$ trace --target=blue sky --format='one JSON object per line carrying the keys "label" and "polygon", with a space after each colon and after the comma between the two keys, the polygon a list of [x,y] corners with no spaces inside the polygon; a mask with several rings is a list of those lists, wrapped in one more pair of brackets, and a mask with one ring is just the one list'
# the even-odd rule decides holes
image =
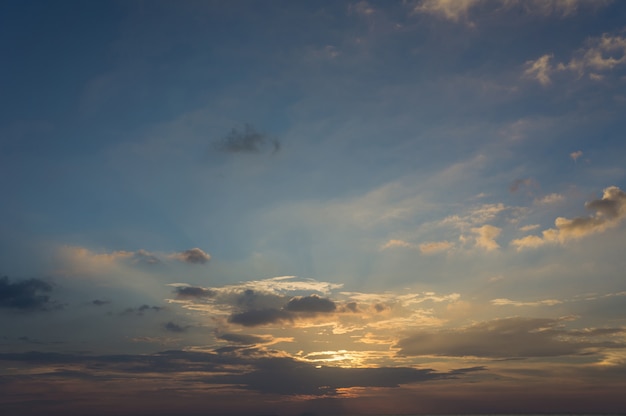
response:
{"label": "blue sky", "polygon": [[417,0],[413,1],[219,2],[74,2],[4,1],[0,7],[0,188],[0,369],[2,406],[17,414],[97,414],[96,405],[110,403],[107,414],[147,413],[234,414],[517,412],[624,412],[626,353],[625,227],[626,5],[617,1]]}

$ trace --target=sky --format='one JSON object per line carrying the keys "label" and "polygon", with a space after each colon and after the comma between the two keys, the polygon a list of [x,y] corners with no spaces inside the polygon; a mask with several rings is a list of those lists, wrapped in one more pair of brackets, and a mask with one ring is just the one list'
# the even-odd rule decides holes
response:
{"label": "sky", "polygon": [[239,1],[69,1],[4,0],[0,4],[0,401],[3,415],[337,415],[566,412],[571,413],[626,413],[626,67],[626,2],[569,0]]}

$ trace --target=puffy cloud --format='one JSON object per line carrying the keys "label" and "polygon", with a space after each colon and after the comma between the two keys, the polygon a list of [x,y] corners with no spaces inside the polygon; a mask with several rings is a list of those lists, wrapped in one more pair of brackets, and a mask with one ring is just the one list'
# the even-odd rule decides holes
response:
{"label": "puffy cloud", "polygon": [[326,298],[322,298],[315,294],[308,296],[298,296],[291,299],[286,305],[285,309],[291,312],[326,313],[336,311],[336,304],[331,300]]}
{"label": "puffy cloud", "polygon": [[412,249],[415,248],[415,245],[406,241],[397,239],[391,239],[381,246],[381,250],[385,250],[395,248],[408,248]]}
{"label": "puffy cloud", "polygon": [[556,228],[547,229],[543,231],[541,236],[532,235],[517,239],[511,241],[511,245],[519,249],[528,248],[535,248],[548,243],[564,243],[570,240],[579,239],[591,234],[605,231],[606,229],[616,227],[626,216],[626,194],[614,185],[604,190],[602,198],[588,202],[584,205],[587,209],[597,211],[591,216],[569,219],[561,217],[556,218],[555,223]]}
{"label": "puffy cloud", "polygon": [[0,277],[0,308],[18,311],[40,311],[47,310],[54,305],[48,294],[52,291],[52,285],[40,279],[33,278],[26,280],[11,282],[7,276]]}
{"label": "puffy cloud", "polygon": [[271,139],[266,135],[257,131],[251,124],[245,124],[243,129],[233,128],[230,133],[214,144],[217,149],[224,152],[233,153],[259,153],[266,150],[276,154],[280,149],[280,142],[276,139]]}
{"label": "puffy cloud", "polygon": [[501,228],[496,227],[491,225],[484,225],[481,227],[476,227],[471,229],[472,232],[476,234],[475,241],[476,246],[484,249],[487,251],[492,251],[497,249],[500,247],[495,240],[501,233]]}
{"label": "puffy cloud", "polygon": [[[609,343],[603,340],[591,341],[588,333],[584,334],[579,331],[570,331],[560,328],[564,319],[550,319],[514,317],[494,320],[478,323],[465,328],[436,332],[422,332],[400,340],[396,346],[400,349],[399,354],[409,356],[432,355],[459,357],[473,356],[478,357],[504,358],[539,357],[551,357],[584,354],[588,349],[601,346],[619,348],[625,347],[623,343]],[[622,328],[617,332],[624,332]]]}
{"label": "puffy cloud", "polygon": [[570,153],[570,157],[576,162],[583,154],[583,152],[579,150],[579,151],[572,152]]}
{"label": "puffy cloud", "polygon": [[171,257],[179,260],[183,262],[195,264],[203,264],[209,261],[211,257],[209,254],[198,248],[194,248],[187,250],[171,255]]}

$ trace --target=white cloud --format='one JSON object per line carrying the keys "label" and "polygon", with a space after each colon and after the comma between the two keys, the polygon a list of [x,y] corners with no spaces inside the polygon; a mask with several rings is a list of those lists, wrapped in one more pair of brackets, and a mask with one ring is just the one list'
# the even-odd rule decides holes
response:
{"label": "white cloud", "polygon": [[583,154],[583,152],[579,150],[571,153],[570,152],[570,157],[576,162]]}
{"label": "white cloud", "polygon": [[482,225],[484,226],[472,228],[471,231],[476,234],[475,241],[476,247],[482,248],[487,251],[491,251],[496,250],[500,247],[495,240],[500,234],[502,229],[491,225]]}
{"label": "white cloud", "polygon": [[535,202],[542,205],[547,205],[556,203],[560,202],[564,200],[564,196],[560,194],[556,193],[551,193],[541,198],[536,200]]}
{"label": "white cloud", "polygon": [[614,185],[605,189],[602,198],[585,203],[585,208],[596,211],[593,215],[585,217],[578,217],[571,219],[560,217],[556,218],[555,223],[556,228],[547,229],[542,232],[541,236],[532,235],[511,241],[511,245],[515,247],[519,250],[526,248],[536,248],[548,243],[559,243],[563,244],[568,241],[582,238],[588,235],[605,231],[607,229],[615,227],[626,217],[626,194]]}

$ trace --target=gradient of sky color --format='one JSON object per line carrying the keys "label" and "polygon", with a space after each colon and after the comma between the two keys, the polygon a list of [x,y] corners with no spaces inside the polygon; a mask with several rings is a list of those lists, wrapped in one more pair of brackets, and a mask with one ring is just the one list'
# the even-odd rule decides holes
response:
{"label": "gradient of sky color", "polygon": [[626,2],[569,0],[243,1],[4,1],[0,5],[0,405],[3,415],[259,415],[571,412],[626,413],[626,25]]}

